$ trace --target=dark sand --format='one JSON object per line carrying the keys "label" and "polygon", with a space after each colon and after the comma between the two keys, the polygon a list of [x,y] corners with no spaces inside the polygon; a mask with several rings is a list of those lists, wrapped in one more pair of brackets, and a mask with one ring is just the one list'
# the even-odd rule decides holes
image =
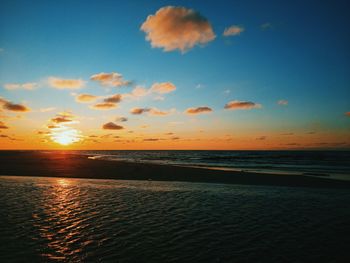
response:
{"label": "dark sand", "polygon": [[320,178],[298,175],[283,175],[263,174],[243,172],[225,171],[164,165],[123,162],[119,161],[93,160],[83,156],[75,155],[68,152],[54,152],[47,153],[28,151],[0,151],[0,175],[34,176],[55,177],[83,178],[104,179],[135,180],[181,181],[194,182],[223,183],[233,184],[266,185],[300,187],[344,188],[350,189],[350,182],[324,178]]}

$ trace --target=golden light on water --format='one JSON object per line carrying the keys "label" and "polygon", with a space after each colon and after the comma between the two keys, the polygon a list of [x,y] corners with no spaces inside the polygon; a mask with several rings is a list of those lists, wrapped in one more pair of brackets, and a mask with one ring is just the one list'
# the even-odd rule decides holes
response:
{"label": "golden light on water", "polygon": [[78,130],[71,128],[65,128],[64,130],[58,129],[60,130],[54,131],[52,132],[51,137],[52,141],[53,141],[59,144],[66,146],[74,143],[80,141],[80,135]]}

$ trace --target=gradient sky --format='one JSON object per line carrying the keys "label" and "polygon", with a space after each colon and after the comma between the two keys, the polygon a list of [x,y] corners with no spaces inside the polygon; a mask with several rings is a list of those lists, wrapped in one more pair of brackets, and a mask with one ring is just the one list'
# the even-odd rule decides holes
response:
{"label": "gradient sky", "polygon": [[[256,149],[350,149],[350,27],[347,1],[232,1],[29,1],[2,1],[0,14],[0,149]],[[65,147],[56,142],[54,138],[64,131],[68,131],[78,141]],[[77,101],[80,94],[97,95],[96,100],[83,103]],[[96,104],[106,104],[109,100],[108,104],[97,109]],[[100,81],[103,77],[114,81]],[[128,121],[120,121],[122,116]]]}

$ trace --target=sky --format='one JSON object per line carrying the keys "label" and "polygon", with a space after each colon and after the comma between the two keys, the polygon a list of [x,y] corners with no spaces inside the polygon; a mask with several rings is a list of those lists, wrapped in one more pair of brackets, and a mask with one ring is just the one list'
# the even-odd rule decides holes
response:
{"label": "sky", "polygon": [[347,1],[142,1],[29,1],[1,1],[0,18],[0,149],[195,149],[232,150],[325,149],[350,149],[350,32]]}

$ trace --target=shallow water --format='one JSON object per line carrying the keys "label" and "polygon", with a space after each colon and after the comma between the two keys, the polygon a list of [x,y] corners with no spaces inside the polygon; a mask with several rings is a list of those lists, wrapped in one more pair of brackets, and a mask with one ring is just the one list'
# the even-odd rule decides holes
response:
{"label": "shallow water", "polygon": [[15,261],[32,262],[36,261],[111,262],[350,262],[350,191],[346,190],[253,186],[172,182],[103,180],[0,176],[0,249],[0,262],[11,262]]}
{"label": "shallow water", "polygon": [[73,154],[86,155],[90,158],[95,159],[103,159],[113,161],[123,161],[178,165],[185,166],[208,167],[214,169],[241,170],[282,174],[310,174],[331,176],[333,178],[350,180],[350,151],[193,151],[165,150],[161,151],[153,150],[142,151],[124,150],[112,150],[108,151],[72,151]]}

